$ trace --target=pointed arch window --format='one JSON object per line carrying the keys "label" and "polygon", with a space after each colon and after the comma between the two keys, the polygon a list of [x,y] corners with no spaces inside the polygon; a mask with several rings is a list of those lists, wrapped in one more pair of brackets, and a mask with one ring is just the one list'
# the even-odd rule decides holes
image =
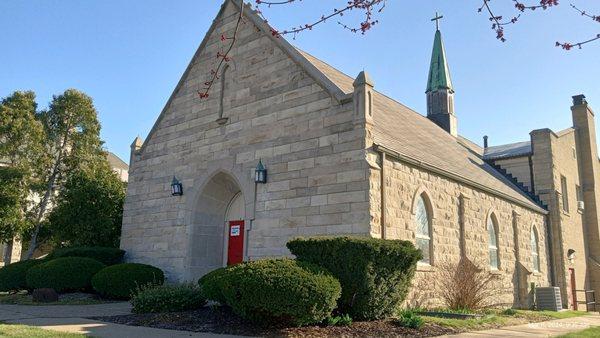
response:
{"label": "pointed arch window", "polygon": [[499,264],[498,241],[498,227],[496,219],[494,214],[491,214],[488,218],[487,222],[488,240],[488,246],[490,265],[491,269],[499,269]]}
{"label": "pointed arch window", "polygon": [[415,234],[416,240],[416,246],[422,251],[423,257],[420,263],[428,264],[432,264],[432,253],[431,230],[431,221],[432,217],[429,205],[423,193],[417,197],[414,215],[415,213],[416,230]]}
{"label": "pointed arch window", "polygon": [[531,232],[531,252],[533,263],[533,268],[534,272],[539,272],[540,270],[539,246],[539,239],[537,230],[535,226],[533,226]]}

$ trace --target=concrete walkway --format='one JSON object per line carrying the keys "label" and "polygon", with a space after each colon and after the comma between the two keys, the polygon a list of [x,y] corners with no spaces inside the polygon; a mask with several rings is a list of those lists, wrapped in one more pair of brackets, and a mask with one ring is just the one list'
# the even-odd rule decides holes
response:
{"label": "concrete walkway", "polygon": [[535,323],[512,326],[489,330],[468,332],[455,335],[443,336],[449,338],[465,338],[500,337],[524,337],[528,338],[547,337],[551,337],[563,335],[569,333],[583,330],[593,326],[600,326],[600,316],[597,312],[585,316]]}
{"label": "concrete walkway", "polygon": [[103,338],[136,338],[141,337],[145,338],[166,337],[235,337],[208,333],[196,333],[192,332],[123,325],[98,321],[84,318],[85,317],[108,316],[130,314],[131,307],[129,303],[120,302],[94,305],[63,305],[41,306],[11,305],[0,305],[0,322],[28,325],[55,331],[77,333]]}

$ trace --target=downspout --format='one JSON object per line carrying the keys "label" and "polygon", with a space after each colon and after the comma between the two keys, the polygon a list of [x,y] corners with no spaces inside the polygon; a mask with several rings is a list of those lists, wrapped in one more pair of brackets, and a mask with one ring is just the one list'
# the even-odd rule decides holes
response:
{"label": "downspout", "polygon": [[553,240],[552,231],[550,223],[550,218],[549,214],[545,216],[545,221],[547,237],[547,244],[549,260],[550,270],[550,281],[552,286],[557,286],[556,279],[556,275],[554,263],[554,254]]}
{"label": "downspout", "polygon": [[381,151],[380,153],[381,157],[380,183],[381,202],[380,203],[381,208],[380,213],[381,239],[386,239],[386,220],[385,216],[386,208],[386,195],[385,172],[386,174],[385,167],[386,156],[385,152]]}
{"label": "downspout", "polygon": [[[533,163],[532,154],[528,156],[529,167],[530,173],[531,188],[531,192],[534,196],[535,194],[535,187],[534,178]],[[533,150],[533,145],[532,148]]]}

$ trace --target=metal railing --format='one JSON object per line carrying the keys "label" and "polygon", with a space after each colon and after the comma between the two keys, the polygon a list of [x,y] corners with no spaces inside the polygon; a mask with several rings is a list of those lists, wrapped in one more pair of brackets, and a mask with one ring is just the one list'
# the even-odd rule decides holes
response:
{"label": "metal railing", "polygon": [[[576,301],[577,304],[585,304],[587,313],[588,312],[595,312],[597,311],[596,307],[597,301],[596,303],[595,291],[593,290],[575,290],[576,294],[577,292],[581,293],[585,293],[585,301]],[[576,297],[577,300],[580,297]]]}

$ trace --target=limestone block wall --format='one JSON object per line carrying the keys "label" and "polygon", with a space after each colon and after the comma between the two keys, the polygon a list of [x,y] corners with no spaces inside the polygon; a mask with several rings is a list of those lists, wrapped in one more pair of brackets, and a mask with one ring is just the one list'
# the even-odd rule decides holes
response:
{"label": "limestone block wall", "polygon": [[[260,31],[249,19],[242,23],[229,67],[222,78],[225,82],[215,84],[208,99],[200,100],[196,94],[217,62],[216,55],[223,46],[220,35],[231,36],[237,17],[237,10],[229,1],[215,22],[214,27],[195,56],[144,145],[133,157],[124,212],[121,247],[127,251],[127,259],[152,264],[165,270],[170,281],[193,280],[218,266],[218,257],[223,251],[223,242],[217,239],[224,225],[212,223],[217,209],[223,209],[223,201],[209,202],[211,194],[222,197],[217,188],[207,193],[216,177],[229,194],[239,189],[244,196],[246,229],[245,259],[252,259],[290,254],[284,246],[289,238],[305,235],[328,234],[369,234],[368,184],[364,145],[364,127],[355,124],[352,103],[340,104],[279,47],[269,32]],[[268,171],[268,183],[254,186],[254,170],[260,158]],[[170,184],[174,175],[183,183],[184,196],[170,196]],[[212,263],[206,264],[202,255],[210,255]],[[220,117],[228,118],[225,124],[216,123]]]}
{"label": "limestone block wall", "polygon": [[[445,262],[458,262],[461,256],[461,237],[463,238],[466,257],[489,271],[488,233],[486,229],[487,219],[492,212],[498,221],[498,244],[500,267],[498,271],[493,272],[497,277],[497,287],[503,291],[499,301],[508,305],[527,306],[529,301],[527,293],[530,282],[543,286],[549,285],[549,269],[547,259],[546,234],[544,223],[544,215],[516,205],[501,198],[470,188],[470,187],[387,156],[383,165],[385,172],[385,238],[415,241],[415,217],[411,208],[416,196],[425,193],[432,204],[433,219],[432,221],[433,261],[431,266],[419,265],[413,291],[421,291],[436,278],[436,267]],[[540,272],[533,272],[530,233],[534,225],[539,235]],[[372,220],[381,218],[381,193],[372,191],[370,195]],[[381,176],[381,161],[370,170],[371,189],[379,191]],[[431,303],[422,305],[439,305],[439,295],[428,294]],[[373,222],[373,236],[380,234],[378,222]],[[421,296],[413,292],[409,298],[410,302]],[[518,261],[523,267],[519,282]],[[373,165],[376,154],[371,154]],[[463,231],[460,225],[462,219],[463,225]]]}
{"label": "limestone block wall", "polygon": [[[570,295],[572,288],[569,269],[574,269],[575,275],[575,285],[577,289],[584,289],[588,287],[587,250],[587,240],[583,210],[579,210],[577,205],[578,199],[576,187],[582,187],[578,162],[578,152],[576,146],[576,132],[571,128],[557,134],[548,129],[538,130],[531,133],[533,148],[533,168],[536,192],[549,207],[550,211],[549,218],[553,230],[552,237],[554,248],[554,259],[557,278],[557,283],[561,288],[564,306],[573,306]],[[568,249],[575,250],[576,254],[576,260],[568,260]],[[565,193],[568,198],[568,208],[565,208],[562,197]],[[566,192],[562,189],[561,177],[566,178]],[[577,294],[581,298],[585,294]]]}
{"label": "limestone block wall", "polygon": [[519,157],[504,159],[496,160],[493,162],[509,172],[531,192],[532,190],[531,177],[531,173],[529,160],[529,156],[523,156]]}

